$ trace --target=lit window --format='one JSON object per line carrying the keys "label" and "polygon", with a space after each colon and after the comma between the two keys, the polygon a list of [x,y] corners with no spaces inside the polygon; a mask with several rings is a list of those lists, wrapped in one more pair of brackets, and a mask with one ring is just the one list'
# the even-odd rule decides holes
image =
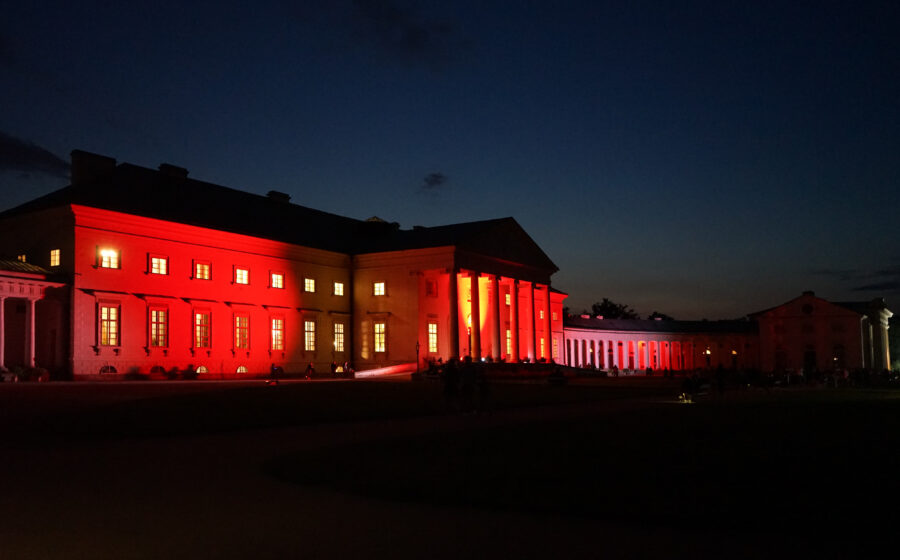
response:
{"label": "lit window", "polygon": [[150,309],[150,347],[167,347],[167,310],[163,309]]}
{"label": "lit window", "polygon": [[374,324],[374,352],[381,353],[385,352],[385,344],[386,324],[383,322],[378,322]]}
{"label": "lit window", "polygon": [[208,368],[205,366],[203,366],[202,365],[197,367],[195,371],[196,371],[197,374],[204,374],[208,373]]}
{"label": "lit window", "polygon": [[557,313],[554,311],[551,316],[552,316],[552,320],[555,321],[557,320]]}
{"label": "lit window", "polygon": [[100,267],[112,269],[116,269],[120,268],[119,263],[119,251],[112,249],[102,249],[100,252]]}
{"label": "lit window", "polygon": [[544,319],[544,310],[539,310],[539,317],[540,319]]}
{"label": "lit window", "polygon": [[334,295],[339,296],[343,296],[344,294],[344,284],[340,282],[334,282]]}
{"label": "lit window", "polygon": [[245,366],[241,365],[236,368],[236,373],[239,374],[245,374],[249,372],[248,368]]}
{"label": "lit window", "polygon": [[271,287],[281,289],[284,287],[284,278],[283,274],[272,272],[271,275]]}
{"label": "lit window", "polygon": [[245,268],[235,268],[235,278],[234,282],[237,284],[245,284],[243,285],[249,284],[249,270]]}
{"label": "lit window", "polygon": [[60,249],[54,249],[50,251],[50,266],[55,267],[60,265]]}
{"label": "lit window", "polygon": [[304,290],[305,292],[314,293],[315,291],[315,280],[310,278],[305,278],[304,281]]}
{"label": "lit window", "polygon": [[374,295],[377,296],[381,296],[385,295],[385,283],[383,282],[375,282],[374,285]]}
{"label": "lit window", "polygon": [[334,323],[334,350],[337,352],[344,352],[344,323]]}
{"label": "lit window", "polygon": [[[552,358],[557,361],[558,361],[558,340],[553,338],[552,343]],[[593,349],[590,350],[593,351]]]}
{"label": "lit window", "polygon": [[304,350],[309,351],[315,351],[316,334],[315,329],[315,321],[304,321]]}
{"label": "lit window", "polygon": [[208,262],[194,262],[194,279],[209,280],[211,279],[211,264]]}
{"label": "lit window", "polygon": [[284,350],[284,318],[272,318],[271,323],[271,350]]}
{"label": "lit window", "polygon": [[438,334],[437,330],[438,326],[436,322],[428,322],[428,353],[438,353]]}
{"label": "lit window", "polygon": [[151,257],[150,268],[150,272],[153,274],[157,274],[164,275],[168,274],[167,258],[161,257]]}
{"label": "lit window", "polygon": [[507,293],[505,295],[505,303],[507,306],[511,305],[511,294]]}
{"label": "lit window", "polygon": [[512,346],[511,331],[510,329],[506,329],[506,352],[507,356],[511,356],[512,352],[511,353]]}
{"label": "lit window", "polygon": [[100,345],[105,346],[117,346],[119,343],[119,307],[116,305],[100,305]]}
{"label": "lit window", "polygon": [[194,312],[194,344],[195,348],[211,348],[211,314],[208,312]]}
{"label": "lit window", "polygon": [[542,358],[545,357],[545,339],[541,337],[540,342],[540,355]]}
{"label": "lit window", "polygon": [[249,349],[249,329],[250,327],[249,316],[245,315],[235,315],[234,320],[235,349]]}
{"label": "lit window", "polygon": [[17,261],[25,263],[26,261],[26,254],[21,254],[17,256]]}

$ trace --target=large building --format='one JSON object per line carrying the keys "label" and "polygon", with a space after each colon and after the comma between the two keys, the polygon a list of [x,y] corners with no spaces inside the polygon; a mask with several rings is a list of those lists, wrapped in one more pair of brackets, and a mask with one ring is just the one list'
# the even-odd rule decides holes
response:
{"label": "large building", "polygon": [[415,366],[416,360],[466,355],[497,360],[558,360],[563,341],[562,304],[565,295],[551,288],[551,276],[558,268],[512,218],[406,230],[378,219],[360,221],[292,204],[286,194],[275,192],[260,196],[189,178],[186,170],[166,163],[152,170],[81,151],[72,152],[71,185],[0,214],[0,282],[0,365],[36,366],[77,378],[134,373],[154,375],[191,371],[202,377],[259,376],[275,365],[287,371],[303,371],[311,362],[320,373],[334,363],[350,362],[358,369]]}
{"label": "large building", "polygon": [[686,370],[717,367],[783,370],[848,368],[889,369],[888,311],[883,301],[831,303],[810,293],[740,321],[644,321],[562,316],[565,294],[550,287],[557,267],[512,218],[404,230],[380,219],[356,220],[292,204],[288,195],[274,191],[263,197],[190,178],[186,169],[164,163],[153,170],[74,150],[71,185],[0,214],[0,371],[13,367],[43,368],[61,377],[88,378],[137,374],[161,377],[187,373],[201,377],[251,377],[267,374],[273,366],[300,373],[311,364],[319,373],[346,361],[358,369],[413,369],[427,360],[466,356],[497,361],[553,361],[577,367]]}

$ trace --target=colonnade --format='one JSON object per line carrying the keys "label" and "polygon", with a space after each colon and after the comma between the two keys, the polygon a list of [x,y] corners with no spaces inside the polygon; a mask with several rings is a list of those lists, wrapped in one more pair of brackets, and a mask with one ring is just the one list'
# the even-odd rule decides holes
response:
{"label": "colonnade", "polygon": [[693,369],[697,367],[695,357],[696,342],[691,340],[652,339],[646,340],[629,338],[625,340],[614,335],[600,339],[570,338],[567,333],[566,348],[566,364],[575,367],[593,367],[599,369],[643,369],[647,368],[677,370]]}
{"label": "colonnade", "polygon": [[[470,355],[476,360],[489,357],[494,360],[516,361],[525,360],[536,361],[542,358],[550,359],[552,350],[552,321],[550,285],[543,284],[476,271],[462,269],[451,272],[449,305],[450,356]],[[462,318],[464,330],[459,327]]]}
{"label": "colonnade", "polygon": [[5,363],[6,345],[6,326],[5,305],[7,299],[24,299],[26,303],[25,312],[25,328],[24,347],[25,365],[29,367],[35,367],[36,364],[35,359],[35,308],[38,297],[33,297],[15,298],[7,296],[6,294],[0,293],[0,368],[4,368],[8,365]]}

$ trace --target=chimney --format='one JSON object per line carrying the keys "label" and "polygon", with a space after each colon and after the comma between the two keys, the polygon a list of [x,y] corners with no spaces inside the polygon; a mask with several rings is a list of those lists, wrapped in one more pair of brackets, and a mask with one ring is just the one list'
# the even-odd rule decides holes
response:
{"label": "chimney", "polygon": [[804,296],[815,296],[815,292],[810,290],[808,290],[801,293]]}
{"label": "chimney", "polygon": [[161,163],[158,167],[159,172],[165,175],[182,179],[187,178],[188,174],[188,170],[185,168],[167,163]]}
{"label": "chimney", "polygon": [[112,175],[116,166],[116,159],[80,150],[74,150],[70,153],[71,159],[71,184],[74,186],[86,185],[94,183],[101,179]]}
{"label": "chimney", "polygon": [[291,197],[289,194],[279,191],[271,190],[267,192],[267,197],[271,200],[279,202],[286,203],[290,202]]}

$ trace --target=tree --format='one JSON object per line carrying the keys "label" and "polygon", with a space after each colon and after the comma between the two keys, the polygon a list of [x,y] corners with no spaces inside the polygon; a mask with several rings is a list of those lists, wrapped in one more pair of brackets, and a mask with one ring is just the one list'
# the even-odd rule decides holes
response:
{"label": "tree", "polygon": [[663,313],[657,312],[659,311],[655,311],[650,315],[648,317],[649,320],[653,320],[657,319],[671,321],[669,320],[674,320],[674,318]]}
{"label": "tree", "polygon": [[603,301],[592,304],[592,314],[595,316],[601,316],[608,319],[635,319],[639,318],[635,310],[624,304],[619,304],[611,301],[607,298],[603,298]]}

